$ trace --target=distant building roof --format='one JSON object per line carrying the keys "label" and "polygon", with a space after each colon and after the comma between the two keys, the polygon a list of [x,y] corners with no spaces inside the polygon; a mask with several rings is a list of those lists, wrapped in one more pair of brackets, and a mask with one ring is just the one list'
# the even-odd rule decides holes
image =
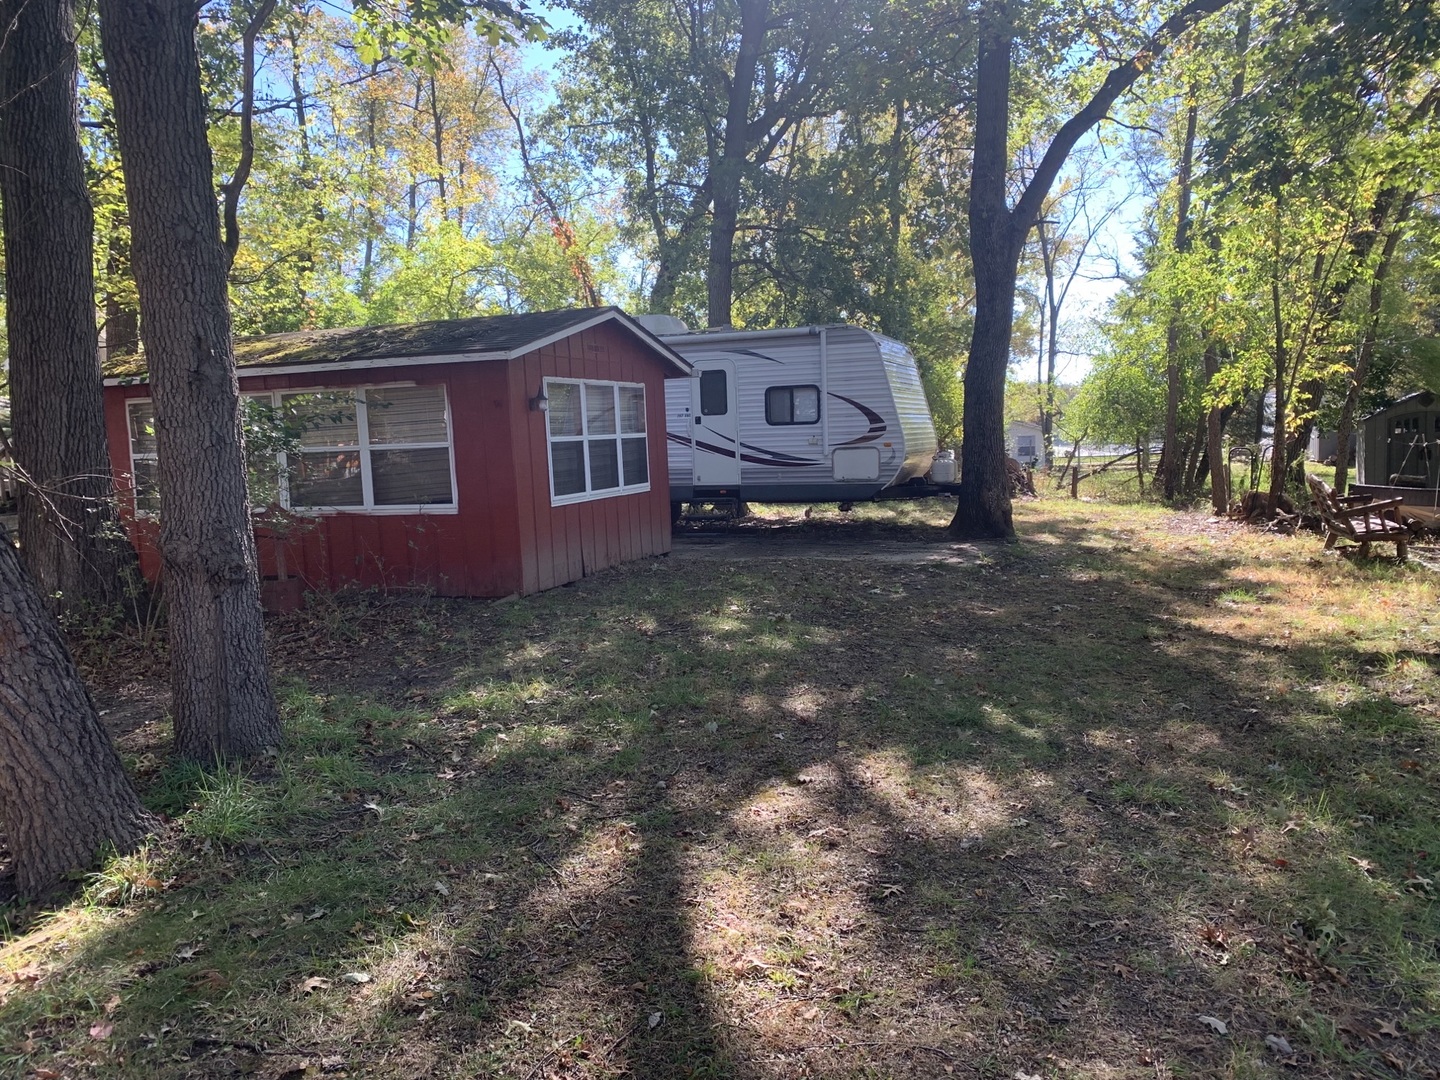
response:
{"label": "distant building roof", "polygon": [[1384,414],[1402,406],[1406,406],[1428,408],[1436,402],[1437,398],[1435,394],[1428,390],[1422,390],[1402,396],[1390,404],[1366,415],[1363,419],[1368,419]]}
{"label": "distant building roof", "polygon": [[[644,342],[683,375],[691,372],[690,364],[618,307],[611,306],[433,321],[407,324],[303,331],[236,339],[235,345],[236,365],[241,369],[316,370],[387,366],[396,361],[405,364],[440,361],[512,359],[602,323],[616,322]],[[105,365],[106,384],[145,381],[144,357],[132,356],[114,359]]]}

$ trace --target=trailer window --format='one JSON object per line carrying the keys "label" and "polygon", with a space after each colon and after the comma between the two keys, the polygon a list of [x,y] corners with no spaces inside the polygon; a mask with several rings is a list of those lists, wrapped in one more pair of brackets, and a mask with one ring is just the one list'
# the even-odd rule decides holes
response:
{"label": "trailer window", "polygon": [[709,370],[700,372],[701,415],[724,415],[728,413],[728,397],[727,374],[724,370]]}
{"label": "trailer window", "polygon": [[771,387],[766,390],[766,418],[769,425],[789,425],[814,424],[819,422],[819,387],[811,386],[798,386]]}

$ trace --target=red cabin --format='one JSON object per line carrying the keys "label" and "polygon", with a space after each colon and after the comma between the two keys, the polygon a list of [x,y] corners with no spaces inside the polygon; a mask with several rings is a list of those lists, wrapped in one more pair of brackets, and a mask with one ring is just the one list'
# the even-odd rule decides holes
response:
{"label": "red cabin", "polygon": [[[277,450],[251,454],[250,486],[264,589],[269,607],[292,607],[303,589],[337,589],[345,586],[420,587],[448,596],[497,597],[552,588],[629,560],[670,551],[664,379],[690,374],[687,362],[616,307],[273,335],[236,342],[239,387],[251,417],[274,418]],[[154,411],[143,372],[107,371],[105,405],[110,453],[131,534],[148,579],[159,575]]]}

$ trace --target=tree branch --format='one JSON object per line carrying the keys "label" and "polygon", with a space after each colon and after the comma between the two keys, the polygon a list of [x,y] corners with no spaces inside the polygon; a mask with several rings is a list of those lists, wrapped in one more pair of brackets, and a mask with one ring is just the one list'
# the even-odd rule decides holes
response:
{"label": "tree branch", "polygon": [[255,42],[261,30],[276,8],[278,0],[263,0],[245,27],[242,37],[242,56],[241,153],[235,172],[222,189],[224,196],[224,247],[227,254],[227,269],[238,251],[240,240],[238,221],[238,207],[241,194],[252,169],[254,154],[253,120],[255,105]]}
{"label": "tree branch", "polygon": [[1104,117],[1121,94],[1152,68],[1159,57],[1174,40],[1204,18],[1226,6],[1231,0],[1191,0],[1159,27],[1130,59],[1110,72],[1097,92],[1085,106],[1061,127],[1052,140],[1035,173],[1012,212],[1012,227],[1022,232],[1027,231],[1039,213],[1044,200],[1070,152],[1082,136]]}

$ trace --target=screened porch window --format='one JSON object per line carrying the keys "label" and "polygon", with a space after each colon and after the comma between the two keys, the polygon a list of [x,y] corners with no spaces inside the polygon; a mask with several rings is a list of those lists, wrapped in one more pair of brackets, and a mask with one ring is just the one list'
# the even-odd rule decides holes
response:
{"label": "screened porch window", "polygon": [[[251,422],[265,424],[265,453],[251,455],[248,483],[253,508],[277,503],[289,509],[389,513],[454,510],[455,502],[451,429],[445,386],[383,386],[352,389],[244,394]],[[158,509],[153,404],[149,400],[129,403],[130,441],[137,510],[148,513]],[[271,444],[286,447],[270,455]]]}
{"label": "screened porch window", "polygon": [[546,379],[545,394],[548,399],[547,434],[551,480],[552,506],[648,490],[648,445],[645,420],[645,390],[643,385],[603,382]]}

